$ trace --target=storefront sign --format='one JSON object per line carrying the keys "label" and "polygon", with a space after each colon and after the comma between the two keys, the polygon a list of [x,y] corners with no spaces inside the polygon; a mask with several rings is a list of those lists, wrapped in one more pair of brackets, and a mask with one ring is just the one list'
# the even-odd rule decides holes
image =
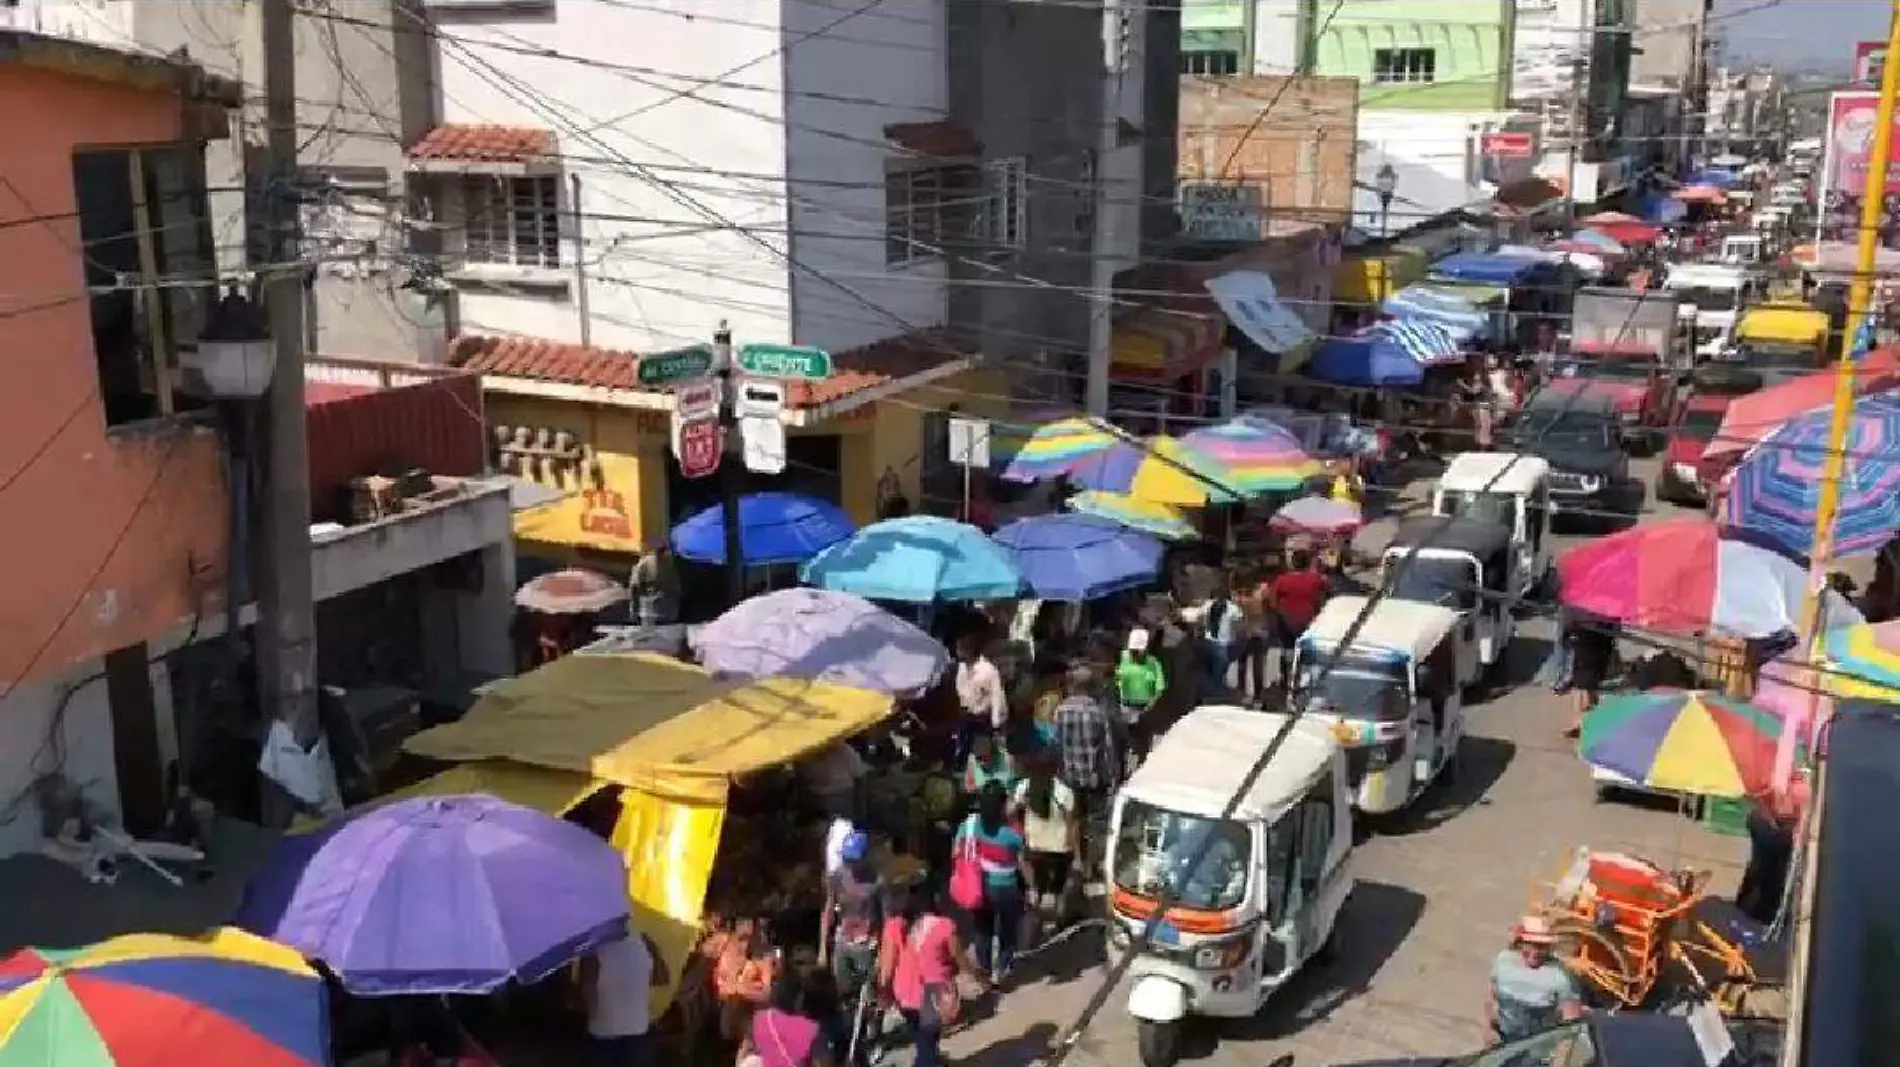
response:
{"label": "storefront sign", "polygon": [[1275,353],[1289,352],[1312,339],[1314,334],[1299,317],[1279,299],[1271,276],[1263,272],[1249,271],[1232,271],[1209,280],[1205,283],[1209,293],[1230,321],[1261,349]]}
{"label": "storefront sign", "polygon": [[1484,155],[1496,159],[1525,159],[1531,157],[1534,151],[1534,136],[1527,132],[1492,132],[1481,135],[1481,150]]}
{"label": "storefront sign", "polygon": [[1182,183],[1180,187],[1180,211],[1184,232],[1193,237],[1208,241],[1255,242],[1261,238],[1264,203],[1258,186],[1223,183]]}
{"label": "storefront sign", "polygon": [[1886,41],[1863,41],[1856,44],[1852,81],[1878,84],[1883,75],[1887,46]]}
{"label": "storefront sign", "polygon": [[549,483],[552,488],[569,489],[568,495],[539,506],[516,511],[514,521],[515,534],[522,539],[545,544],[573,546],[613,553],[636,553],[642,550],[639,505],[639,462],[634,456],[613,453],[595,452],[586,468],[576,472],[580,488],[571,490],[572,482]]}
{"label": "storefront sign", "polygon": [[[1820,241],[1854,241],[1858,230],[1863,196],[1866,192],[1873,137],[1876,128],[1879,93],[1867,91],[1838,92],[1831,96],[1824,154],[1816,198],[1820,213]],[[1887,218],[1893,217],[1892,206],[1900,197],[1900,167],[1890,168],[1884,192],[1888,205]],[[1892,246],[1891,235],[1883,235],[1883,243]]]}

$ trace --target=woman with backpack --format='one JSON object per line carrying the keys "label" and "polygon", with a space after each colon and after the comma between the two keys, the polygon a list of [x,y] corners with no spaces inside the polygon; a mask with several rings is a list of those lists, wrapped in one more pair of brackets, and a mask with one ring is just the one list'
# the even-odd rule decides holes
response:
{"label": "woman with backpack", "polygon": [[[974,947],[978,965],[1001,980],[1009,968],[1019,944],[1025,901],[1023,888],[1031,875],[1024,836],[1007,820],[1008,796],[1001,784],[992,781],[978,794],[976,810],[960,827],[953,845],[952,891],[958,905],[970,912],[976,943]],[[980,882],[968,874],[971,863],[980,874]]]}
{"label": "woman with backpack", "polygon": [[880,985],[903,1014],[915,1041],[913,1067],[940,1067],[942,1031],[959,1020],[962,998],[956,981],[960,971],[987,987],[989,980],[958,932],[956,921],[941,912],[924,888],[912,886],[886,923],[881,942],[878,972]]}

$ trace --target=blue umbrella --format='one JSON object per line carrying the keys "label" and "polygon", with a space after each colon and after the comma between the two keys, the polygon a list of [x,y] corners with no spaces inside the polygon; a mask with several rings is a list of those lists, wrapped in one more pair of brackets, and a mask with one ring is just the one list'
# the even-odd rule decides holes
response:
{"label": "blue umbrella", "polygon": [[1308,360],[1304,371],[1310,377],[1335,384],[1383,386],[1388,385],[1416,385],[1424,379],[1424,364],[1395,339],[1368,332],[1363,332],[1351,337],[1330,339],[1323,343]]}
{"label": "blue umbrella", "polygon": [[[792,493],[764,492],[743,496],[739,509],[743,559],[747,565],[802,563],[828,547],[850,537],[855,526],[841,508],[824,501]],[[699,563],[724,564],[725,560],[724,524],[721,507],[715,505],[690,516],[672,530],[672,546],[679,557]]]}
{"label": "blue umbrella", "polygon": [[[1728,526],[1752,533],[1792,557],[1809,553],[1816,525],[1831,428],[1832,409],[1824,408],[1795,416],[1755,447],[1732,472],[1721,518]],[[1833,537],[1834,556],[1874,555],[1900,528],[1900,395],[1878,394],[1858,398],[1852,411]]]}
{"label": "blue umbrella", "polygon": [[808,585],[874,600],[925,603],[937,601],[1006,599],[1019,595],[1023,578],[1006,550],[973,526],[934,516],[920,515],[877,522],[819,553],[801,568],[801,579]]}
{"label": "blue umbrella", "polygon": [[1155,581],[1164,548],[1157,538],[1101,517],[1085,514],[1049,514],[1014,521],[996,532],[992,539],[1008,549],[1032,594],[1046,600],[1080,602],[1147,585]]}

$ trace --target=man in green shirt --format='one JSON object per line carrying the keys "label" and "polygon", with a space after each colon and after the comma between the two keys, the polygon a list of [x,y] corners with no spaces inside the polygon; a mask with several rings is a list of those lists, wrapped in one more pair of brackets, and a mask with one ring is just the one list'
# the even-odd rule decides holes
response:
{"label": "man in green shirt", "polygon": [[1121,711],[1128,728],[1130,748],[1135,759],[1144,758],[1151,738],[1143,718],[1166,687],[1166,678],[1160,661],[1149,653],[1150,634],[1146,629],[1136,628],[1130,631],[1124,652],[1116,669],[1115,677]]}

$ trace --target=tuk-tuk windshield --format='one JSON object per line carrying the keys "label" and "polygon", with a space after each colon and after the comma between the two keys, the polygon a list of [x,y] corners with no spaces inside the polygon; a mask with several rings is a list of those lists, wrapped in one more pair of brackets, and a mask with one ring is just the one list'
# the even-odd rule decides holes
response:
{"label": "tuk-tuk windshield", "polygon": [[[1252,849],[1249,828],[1243,823],[1177,813],[1131,798],[1123,801],[1114,849],[1116,886],[1146,898],[1158,898],[1165,888],[1177,890],[1176,906],[1202,910],[1228,910],[1245,900]],[[1206,856],[1192,876],[1185,869],[1201,848],[1207,847]]]}
{"label": "tuk-tuk windshield", "polygon": [[1321,710],[1345,718],[1390,722],[1406,720],[1411,713],[1406,665],[1403,660],[1380,660],[1352,655],[1344,656],[1328,673],[1324,662],[1331,657],[1302,649],[1293,706]]}
{"label": "tuk-tuk windshield", "polygon": [[1442,500],[1438,510],[1440,515],[1459,516],[1500,525],[1509,530],[1516,530],[1519,500],[1514,494],[1447,490],[1442,493]]}
{"label": "tuk-tuk windshield", "polygon": [[1395,561],[1390,563],[1385,584],[1387,593],[1397,599],[1438,605],[1461,611],[1475,610],[1478,605],[1479,568],[1470,559],[1419,556],[1402,566]]}

